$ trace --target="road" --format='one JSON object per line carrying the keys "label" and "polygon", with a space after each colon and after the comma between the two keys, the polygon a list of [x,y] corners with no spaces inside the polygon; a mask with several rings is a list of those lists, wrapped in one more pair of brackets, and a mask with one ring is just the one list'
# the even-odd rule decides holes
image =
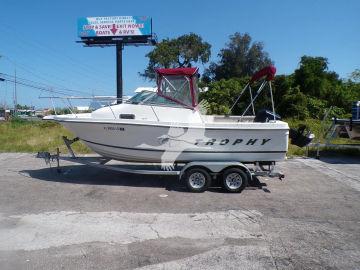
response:
{"label": "road", "polygon": [[278,164],[286,176],[284,181],[273,179],[260,178],[261,187],[249,187],[240,194],[229,194],[216,187],[202,194],[188,193],[175,177],[139,176],[112,172],[68,163],[64,164],[63,173],[59,174],[33,155],[2,153],[0,157],[0,269],[205,269],[360,269],[360,159],[328,158],[321,161],[310,159],[291,159]]}

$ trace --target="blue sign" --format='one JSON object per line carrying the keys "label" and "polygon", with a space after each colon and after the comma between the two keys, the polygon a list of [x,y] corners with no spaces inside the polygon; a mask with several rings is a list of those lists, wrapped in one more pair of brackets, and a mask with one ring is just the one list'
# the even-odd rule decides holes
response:
{"label": "blue sign", "polygon": [[152,36],[152,21],[151,17],[145,16],[111,16],[109,17],[84,17],[78,19],[78,35],[80,38],[95,37],[105,37],[128,36]]}

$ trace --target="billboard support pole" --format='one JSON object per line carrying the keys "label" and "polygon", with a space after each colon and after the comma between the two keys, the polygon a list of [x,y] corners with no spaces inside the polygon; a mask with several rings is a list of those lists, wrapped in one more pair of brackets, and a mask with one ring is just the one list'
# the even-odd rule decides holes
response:
{"label": "billboard support pole", "polygon": [[123,42],[122,44],[121,42],[116,44],[116,66],[117,84],[117,104],[122,103],[123,90],[123,86],[122,67],[122,60]]}
{"label": "billboard support pole", "polygon": [[78,43],[83,43],[85,47],[97,47],[116,46],[116,80],[117,104],[122,103],[123,91],[122,53],[123,53],[124,46],[156,45],[157,41],[156,34],[152,32],[152,21],[151,17],[145,16],[114,16],[110,17],[94,17],[78,18],[78,35],[81,39]]}

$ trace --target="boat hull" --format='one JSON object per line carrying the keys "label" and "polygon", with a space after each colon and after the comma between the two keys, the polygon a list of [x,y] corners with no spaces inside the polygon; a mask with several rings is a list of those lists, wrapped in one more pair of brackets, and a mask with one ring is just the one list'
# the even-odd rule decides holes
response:
{"label": "boat hull", "polygon": [[345,127],[348,133],[350,139],[356,140],[360,140],[360,124],[358,120],[358,123],[354,125],[354,124],[352,125],[348,124],[350,125],[345,125]]}
{"label": "boat hull", "polygon": [[58,121],[75,134],[90,148],[95,152],[105,157],[124,161],[162,163],[201,161],[237,161],[244,162],[267,161],[279,161],[285,159],[288,146],[288,128],[286,123],[282,122],[279,127],[276,122],[272,124],[264,123],[250,123],[244,124],[240,123],[231,127],[208,125],[162,125],[138,123],[120,123],[77,120],[68,120]]}
{"label": "boat hull", "polygon": [[360,120],[341,119],[336,119],[334,124],[338,124],[338,131],[337,129],[338,134],[342,134],[339,132],[342,130],[346,130],[346,133],[350,139],[355,140],[360,140]]}

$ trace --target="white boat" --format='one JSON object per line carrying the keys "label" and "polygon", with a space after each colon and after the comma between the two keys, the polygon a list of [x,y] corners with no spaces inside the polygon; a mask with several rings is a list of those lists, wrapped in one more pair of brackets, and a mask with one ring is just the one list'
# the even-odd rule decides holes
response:
{"label": "white boat", "polygon": [[340,119],[334,118],[333,121],[333,125],[336,127],[335,131],[340,137],[344,137],[344,136],[354,140],[360,140],[360,101],[354,101],[352,107],[352,114],[350,118],[346,119]]}
{"label": "white boat", "polygon": [[[284,160],[288,149],[289,127],[287,123],[279,120],[275,117],[275,113],[265,113],[265,117],[245,116],[227,116],[207,115],[202,112],[204,108],[198,102],[198,90],[197,86],[198,74],[196,68],[179,68],[175,69],[157,69],[158,92],[146,91],[140,92],[124,103],[101,108],[91,113],[63,115],[57,115],[44,118],[56,120],[75,134],[90,148],[95,152],[107,158],[133,162],[175,162],[206,161],[237,161],[245,163],[262,162],[272,162]],[[258,77],[266,77],[261,85],[264,85],[273,78],[275,71],[268,73],[260,73]],[[257,95],[252,100],[256,99]]]}
{"label": "white boat", "polygon": [[360,140],[360,119],[355,119],[354,121],[351,117],[350,119],[334,119],[334,123],[336,126],[336,133],[341,135],[345,133],[347,137],[353,140]]}

